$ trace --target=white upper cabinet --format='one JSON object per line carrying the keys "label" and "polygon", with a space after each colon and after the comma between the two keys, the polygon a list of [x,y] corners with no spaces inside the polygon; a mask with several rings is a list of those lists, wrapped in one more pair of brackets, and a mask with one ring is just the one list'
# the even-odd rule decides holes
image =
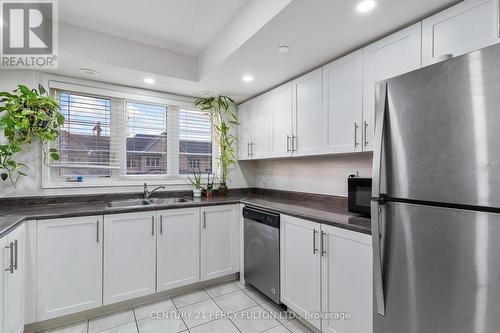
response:
{"label": "white upper cabinet", "polygon": [[271,132],[271,126],[267,95],[263,95],[255,99],[252,104],[250,117],[252,117],[253,129],[253,138],[251,142],[251,158],[266,158],[270,156],[271,140],[270,136]]}
{"label": "white upper cabinet", "polygon": [[200,227],[200,208],[190,208],[188,209],[175,209],[158,212],[159,223],[157,253],[157,271],[158,291],[162,291],[195,283],[199,281],[200,277],[199,267],[200,263],[199,257],[200,247],[199,243]]}
{"label": "white upper cabinet", "polygon": [[439,60],[440,57],[449,54],[454,56],[458,56],[499,42],[499,24],[498,20],[499,6],[499,0],[466,0],[423,21],[422,26],[422,61],[424,66],[429,65]]}
{"label": "white upper cabinet", "polygon": [[4,322],[3,333],[22,333],[24,330],[24,290],[25,276],[24,243],[25,225],[22,224],[6,236],[7,241],[3,248],[3,289],[3,316]]}
{"label": "white upper cabinet", "polygon": [[372,287],[372,257],[371,236],[343,229],[322,225],[321,240],[322,246],[322,313],[335,313],[348,312],[351,318],[347,320],[340,320],[324,318],[322,322],[323,332],[336,333],[372,333],[373,304]]}
{"label": "white upper cabinet", "polygon": [[246,160],[251,159],[251,149],[250,147],[253,136],[253,122],[251,116],[252,106],[255,101],[251,100],[239,105],[238,112],[239,123],[238,130],[239,145],[238,158],[240,160]]}
{"label": "white upper cabinet", "polygon": [[207,280],[238,272],[239,270],[239,222],[236,205],[225,205],[221,206],[205,207],[201,208],[201,280]]}
{"label": "white upper cabinet", "polygon": [[361,50],[359,50],[323,67],[323,90],[324,123],[326,127],[327,135],[327,153],[338,153],[357,152],[362,151],[362,121],[363,105],[362,101],[363,95],[363,55]]}
{"label": "white upper cabinet", "polygon": [[292,82],[291,82],[272,90],[267,94],[268,98],[268,106],[269,110],[268,121],[270,116],[271,124],[271,142],[270,153],[271,157],[279,157],[290,156],[292,153],[291,146],[293,113],[293,87]]}
{"label": "white upper cabinet", "polygon": [[104,216],[104,288],[103,303],[105,305],[155,293],[156,289],[156,234],[157,230],[155,218],[156,212],[141,212],[135,213],[108,215]]}
{"label": "white upper cabinet", "polygon": [[363,82],[364,86],[363,93],[363,140],[362,144],[365,151],[373,150],[374,120],[376,97],[378,93],[378,82],[415,70],[421,67],[421,23],[417,23],[407,28],[397,32],[364,48],[363,51]]}
{"label": "white upper cabinet", "polygon": [[[321,262],[319,237],[321,228],[320,224],[315,223],[289,216],[281,215],[280,241],[281,275],[281,301],[291,309],[304,318],[308,313],[319,313],[321,309],[321,281],[320,268]],[[320,329],[320,321],[318,318],[309,320],[316,328]]]}
{"label": "white upper cabinet", "polygon": [[294,113],[294,131],[291,143],[293,154],[299,156],[318,154],[324,152],[325,143],[326,143],[323,111],[323,101],[322,97],[323,89],[322,67],[301,77],[293,81]]}
{"label": "white upper cabinet", "polygon": [[102,216],[82,217],[37,221],[37,322],[97,307],[102,306],[102,259],[103,229]]}

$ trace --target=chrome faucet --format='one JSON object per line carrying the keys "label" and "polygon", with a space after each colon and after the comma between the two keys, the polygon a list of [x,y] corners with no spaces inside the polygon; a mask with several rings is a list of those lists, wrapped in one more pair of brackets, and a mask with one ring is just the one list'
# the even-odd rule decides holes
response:
{"label": "chrome faucet", "polygon": [[155,192],[155,191],[166,188],[164,186],[160,186],[156,188],[151,191],[148,190],[148,187],[146,183],[144,183],[144,199],[149,199],[152,194]]}

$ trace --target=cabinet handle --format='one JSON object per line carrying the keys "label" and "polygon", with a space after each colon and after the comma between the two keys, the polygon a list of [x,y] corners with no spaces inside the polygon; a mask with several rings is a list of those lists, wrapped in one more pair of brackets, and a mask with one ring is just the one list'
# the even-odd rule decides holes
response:
{"label": "cabinet handle", "polygon": [[316,254],[317,249],[316,246],[316,234],[319,232],[315,229],[313,229],[313,254]]}
{"label": "cabinet handle", "polygon": [[18,242],[17,238],[14,242],[15,253],[14,262],[14,270],[17,270],[18,268]]}
{"label": "cabinet handle", "polygon": [[292,145],[291,143],[292,149],[292,153],[297,151],[298,142],[297,138],[298,137],[292,134]]}
{"label": "cabinet handle", "polygon": [[151,227],[151,232],[154,237],[154,216],[152,216]]}
{"label": "cabinet handle", "polygon": [[364,143],[365,147],[368,146],[369,143],[367,138],[367,134],[368,122],[366,121],[364,121]]}
{"label": "cabinet handle", "polygon": [[290,135],[288,135],[286,136],[287,140],[287,146],[286,144],[287,149],[287,153],[290,153],[291,152],[290,145]]}
{"label": "cabinet handle", "polygon": [[254,142],[252,142],[250,143],[251,153],[251,157],[255,156],[254,155]]}
{"label": "cabinet handle", "polygon": [[203,229],[206,229],[206,213],[204,210],[203,215]]}
{"label": "cabinet handle", "polygon": [[321,246],[321,256],[323,257],[326,253],[325,249],[324,248],[324,238],[326,234],[325,232],[321,231],[320,248]]}
{"label": "cabinet handle", "polygon": [[247,157],[250,157],[251,156],[250,149],[250,142],[247,142]]}
{"label": "cabinet handle", "polygon": [[358,123],[356,121],[354,124],[354,146],[357,147],[359,145],[357,141],[357,131],[359,127]]}
{"label": "cabinet handle", "polygon": [[100,226],[100,222],[98,219],[96,222],[96,240],[98,244],[100,241],[100,237],[99,233],[101,232],[99,232]]}
{"label": "cabinet handle", "polygon": [[9,268],[5,269],[5,271],[9,271],[12,275],[14,272],[14,243],[12,242],[7,246],[4,248],[9,249],[10,253],[10,259]]}
{"label": "cabinet handle", "polygon": [[163,233],[163,219],[162,217],[164,216],[160,215],[160,235],[164,234]]}

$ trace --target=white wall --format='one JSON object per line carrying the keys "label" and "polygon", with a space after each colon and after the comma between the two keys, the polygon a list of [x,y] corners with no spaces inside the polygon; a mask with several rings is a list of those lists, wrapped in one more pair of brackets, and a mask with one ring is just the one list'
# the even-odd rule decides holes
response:
{"label": "white wall", "polygon": [[[18,159],[30,167],[29,176],[19,180],[17,187],[13,187],[9,181],[0,181],[0,197],[52,195],[84,194],[103,193],[134,192],[142,191],[142,186],[105,187],[91,188],[42,189],[42,160],[40,147],[36,142],[28,150],[19,155]],[[29,87],[36,87],[38,82],[42,82],[42,73],[28,70],[0,70],[0,91],[11,91],[15,89],[18,84],[23,84]],[[230,172],[228,186],[231,188],[236,188],[253,187],[255,179],[254,165],[248,164],[241,167],[235,166]],[[177,185],[175,186],[169,186],[166,190],[191,190],[191,185]],[[3,131],[0,131],[0,143],[3,138]]]}
{"label": "white wall", "polygon": [[365,154],[331,156],[309,157],[305,158],[272,160],[257,161],[256,166],[256,186],[262,188],[285,190],[341,196],[347,196],[347,179],[350,174],[354,174],[358,171],[360,176],[372,177],[372,153],[363,153]]}

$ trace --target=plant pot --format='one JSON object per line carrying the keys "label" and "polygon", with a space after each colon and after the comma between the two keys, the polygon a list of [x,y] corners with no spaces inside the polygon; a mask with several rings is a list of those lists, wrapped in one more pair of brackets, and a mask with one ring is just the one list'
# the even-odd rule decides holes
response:
{"label": "plant pot", "polygon": [[211,191],[207,191],[206,193],[206,197],[210,199],[211,198],[213,197],[213,192]]}
{"label": "plant pot", "polygon": [[193,189],[193,197],[196,198],[200,198],[202,193],[201,189]]}
{"label": "plant pot", "polygon": [[225,183],[221,183],[218,188],[218,194],[221,196],[226,196],[228,192],[228,188],[226,184]]}

